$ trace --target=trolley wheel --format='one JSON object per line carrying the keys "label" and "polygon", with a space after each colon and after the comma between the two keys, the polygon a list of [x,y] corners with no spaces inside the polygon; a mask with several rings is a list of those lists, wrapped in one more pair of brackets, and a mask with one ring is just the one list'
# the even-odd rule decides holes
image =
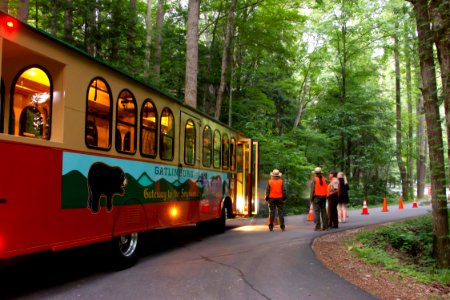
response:
{"label": "trolley wheel", "polygon": [[225,231],[226,224],[227,210],[224,206],[222,209],[220,218],[215,220],[215,231],[218,233],[224,233]]}
{"label": "trolley wheel", "polygon": [[122,235],[113,239],[112,242],[112,265],[115,270],[122,270],[130,267],[136,264],[138,257],[139,233],[132,233],[130,234]]}

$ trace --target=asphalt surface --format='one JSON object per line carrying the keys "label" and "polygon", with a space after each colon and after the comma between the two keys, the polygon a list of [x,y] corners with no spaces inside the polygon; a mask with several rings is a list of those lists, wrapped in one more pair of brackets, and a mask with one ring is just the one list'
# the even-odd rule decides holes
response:
{"label": "asphalt surface", "polygon": [[[300,216],[287,216],[286,221],[286,231],[282,232],[277,226],[273,232],[268,231],[265,219],[235,219],[227,221],[227,231],[220,235],[199,236],[193,227],[157,231],[147,234],[144,239],[142,257],[136,266],[120,272],[108,271],[108,262],[104,261],[101,246],[86,247],[50,254],[40,254],[0,265],[0,299],[324,299],[329,298],[362,299],[376,299],[371,295],[352,285],[324,267],[316,258],[311,248],[312,240],[318,236],[336,231],[318,232],[313,231],[314,224],[306,219],[306,215]],[[396,206],[389,207],[389,212],[381,212],[379,208],[369,208],[369,215],[361,215],[361,210],[350,211],[348,223],[342,224],[338,230],[342,230],[407,218],[429,213],[431,208],[427,205],[412,209],[410,204],[405,204],[405,209],[399,211]]]}

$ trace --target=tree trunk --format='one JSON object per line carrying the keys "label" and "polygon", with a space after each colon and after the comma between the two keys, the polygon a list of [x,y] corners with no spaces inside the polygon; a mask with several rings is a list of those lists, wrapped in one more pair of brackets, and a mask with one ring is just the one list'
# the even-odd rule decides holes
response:
{"label": "tree trunk", "polygon": [[430,29],[430,18],[428,12],[428,0],[411,0],[414,5],[415,10],[419,45],[419,52],[421,75],[423,86],[422,92],[424,100],[424,108],[426,117],[429,152],[431,178],[432,198],[433,234],[433,248],[435,257],[439,266],[445,268],[450,266],[450,252],[448,248],[449,243],[448,212],[446,195],[445,190],[445,173],[443,149],[442,131],[440,125],[440,120],[437,93],[436,75],[433,54],[433,48],[432,33]]}
{"label": "tree trunk", "polygon": [[424,194],[426,175],[426,162],[427,152],[426,154],[427,146],[425,122],[425,118],[423,112],[423,98],[420,94],[417,102],[416,113],[418,120],[417,124],[416,143],[416,153],[417,158],[416,162],[417,190],[417,198],[421,199],[424,198]]}
{"label": "tree trunk", "polygon": [[408,193],[409,196],[414,196],[414,188],[413,167],[414,163],[413,154],[413,122],[412,118],[413,114],[412,95],[412,88],[411,65],[411,55],[409,51],[405,53],[406,63],[406,84],[407,98],[408,120],[408,136],[407,145],[408,149],[407,154],[407,171]]}
{"label": "tree trunk", "polygon": [[188,12],[187,31],[187,42],[186,61],[185,84],[185,103],[190,106],[196,108],[197,104],[197,92],[198,58],[198,40],[199,36],[198,29],[199,18],[200,0],[189,0]]}
{"label": "tree trunk", "polygon": [[161,64],[161,60],[162,38],[162,28],[164,20],[164,13],[165,15],[164,6],[164,0],[158,0],[157,7],[157,11],[155,29],[154,55],[153,72],[153,79],[156,83],[160,83]]}
{"label": "tree trunk", "polygon": [[226,82],[226,78],[227,70],[230,59],[229,60],[232,40],[232,33],[234,32],[233,28],[235,9],[236,11],[237,0],[232,0],[231,3],[227,21],[227,24],[224,45],[222,59],[221,76],[215,108],[215,119],[219,120],[220,118],[223,98]]}
{"label": "tree trunk", "polygon": [[72,43],[73,41],[73,32],[72,34],[73,28],[73,1],[71,0],[66,0],[65,5],[66,3],[66,6],[64,12],[64,38],[67,42]]}
{"label": "tree trunk", "polygon": [[308,85],[308,75],[309,67],[305,75],[301,85],[301,91],[299,107],[297,112],[296,117],[294,121],[294,128],[297,128],[301,122],[302,115],[305,107],[305,102],[306,96],[308,93],[309,88]]}
{"label": "tree trunk", "polygon": [[9,4],[8,2],[10,1],[6,0],[0,0],[0,10],[6,13],[10,12],[8,10],[8,4]]}
{"label": "tree trunk", "polygon": [[87,22],[85,32],[85,46],[86,50],[90,55],[95,56],[96,56],[96,35],[97,29],[96,31],[97,26],[96,23],[97,13],[98,9],[95,1],[89,3],[89,7],[87,13]]}
{"label": "tree trunk", "polygon": [[51,12],[50,25],[51,35],[54,37],[56,37],[57,33],[57,13],[58,13],[56,0],[52,0],[51,3]]}
{"label": "tree trunk", "polygon": [[152,0],[147,0],[147,12],[145,22],[146,20],[146,40],[145,49],[144,70],[144,81],[148,81],[149,77],[150,67],[151,38],[152,20]]}
{"label": "tree trunk", "polygon": [[447,146],[448,160],[450,160],[450,0],[432,0],[430,3],[430,11],[434,36],[434,40],[436,45],[439,63],[441,71],[442,87],[442,94],[445,110],[445,118],[447,138]]}
{"label": "tree trunk", "polygon": [[[21,21],[27,24],[29,12],[29,1],[27,0],[19,0],[18,9],[18,14],[17,18]],[[37,28],[37,23],[36,26]],[[37,15],[37,12],[36,13]]]}
{"label": "tree trunk", "polygon": [[405,164],[402,157],[402,131],[401,108],[401,98],[400,75],[400,66],[398,32],[398,22],[396,22],[396,31],[394,35],[394,44],[395,66],[395,77],[396,99],[396,156],[400,174],[402,186],[402,197],[406,199],[408,196],[408,187],[407,174]]}
{"label": "tree trunk", "polygon": [[135,72],[134,67],[135,42],[136,30],[136,22],[137,18],[136,5],[136,0],[130,0],[130,15],[128,24],[127,39],[128,40],[127,45],[127,57],[126,59],[130,74],[133,76]]}

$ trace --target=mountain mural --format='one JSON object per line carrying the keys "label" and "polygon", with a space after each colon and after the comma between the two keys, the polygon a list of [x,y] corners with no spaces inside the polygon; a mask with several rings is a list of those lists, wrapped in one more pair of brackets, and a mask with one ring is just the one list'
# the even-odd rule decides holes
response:
{"label": "mountain mural", "polygon": [[[205,187],[192,180],[187,180],[182,184],[178,179],[172,183],[163,178],[155,182],[144,172],[137,180],[130,174],[126,172],[127,182],[125,189],[125,194],[122,196],[116,195],[113,201],[114,205],[124,205],[130,203],[130,199],[139,199],[141,203],[154,203],[170,201],[197,201],[203,199],[207,195],[204,195]],[[62,209],[79,208],[83,208],[87,207],[88,192],[87,179],[83,174],[76,170],[73,170],[62,176]],[[106,197],[102,196],[100,205],[104,207],[105,198]],[[209,182],[204,182],[201,184],[206,184]]]}

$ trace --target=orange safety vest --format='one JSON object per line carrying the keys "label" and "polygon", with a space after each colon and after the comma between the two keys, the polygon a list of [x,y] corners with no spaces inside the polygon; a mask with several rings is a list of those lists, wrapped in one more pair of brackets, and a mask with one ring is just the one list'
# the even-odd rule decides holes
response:
{"label": "orange safety vest", "polygon": [[270,179],[269,182],[270,192],[268,197],[272,199],[283,198],[283,189],[282,191],[283,180],[279,179],[278,180],[274,180]]}
{"label": "orange safety vest", "polygon": [[328,192],[327,190],[328,188],[326,181],[324,177],[321,178],[322,182],[322,185],[320,185],[320,181],[319,177],[316,176],[314,179],[315,180],[314,191],[314,196],[324,197],[327,196]]}

